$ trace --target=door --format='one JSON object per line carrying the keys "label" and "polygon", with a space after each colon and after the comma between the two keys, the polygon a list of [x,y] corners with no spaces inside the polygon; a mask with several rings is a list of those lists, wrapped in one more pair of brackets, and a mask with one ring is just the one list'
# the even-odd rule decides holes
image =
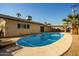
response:
{"label": "door", "polygon": [[40,28],[40,32],[44,32],[44,27],[42,25]]}

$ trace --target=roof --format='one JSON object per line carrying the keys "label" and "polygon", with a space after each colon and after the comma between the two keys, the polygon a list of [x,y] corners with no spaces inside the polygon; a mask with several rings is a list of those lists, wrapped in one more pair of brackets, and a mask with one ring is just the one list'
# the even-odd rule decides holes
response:
{"label": "roof", "polygon": [[63,25],[54,25],[51,27],[63,27]]}
{"label": "roof", "polygon": [[29,22],[25,19],[20,18],[7,15],[0,14],[0,18],[5,18],[9,20],[19,21],[23,22],[36,24],[43,25],[44,25],[44,24],[37,22],[34,21],[30,22]]}

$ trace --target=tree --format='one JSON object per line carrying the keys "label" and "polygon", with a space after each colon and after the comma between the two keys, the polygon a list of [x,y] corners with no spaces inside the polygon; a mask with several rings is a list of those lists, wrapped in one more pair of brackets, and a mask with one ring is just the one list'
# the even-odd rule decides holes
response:
{"label": "tree", "polygon": [[79,14],[75,15],[69,15],[68,17],[72,25],[72,34],[78,34],[78,26],[79,18]]}
{"label": "tree", "polygon": [[70,22],[72,26],[72,34],[78,34],[78,30],[79,20],[79,14],[75,14],[77,15],[71,15],[67,16],[67,17],[66,21],[65,19],[63,20],[65,21],[67,25],[67,27]]}
{"label": "tree", "polygon": [[17,17],[20,17],[21,15],[21,13],[16,13]]}
{"label": "tree", "polygon": [[70,22],[71,21],[67,19],[63,19],[64,24],[63,22],[63,25],[66,33],[66,30]]}
{"label": "tree", "polygon": [[45,22],[43,23],[46,25],[49,23]]}

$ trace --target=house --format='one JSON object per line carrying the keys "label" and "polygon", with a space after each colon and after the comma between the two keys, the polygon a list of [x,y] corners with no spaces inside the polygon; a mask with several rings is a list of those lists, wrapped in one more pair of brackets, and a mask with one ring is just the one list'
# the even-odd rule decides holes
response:
{"label": "house", "polygon": [[52,31],[55,32],[64,32],[64,26],[62,25],[53,25],[52,27]]}
{"label": "house", "polygon": [[46,32],[51,31],[51,27],[47,25],[40,23],[32,21],[32,17],[28,17],[28,19],[24,19],[16,17],[14,17],[6,15],[0,14],[0,36],[5,37],[10,37],[22,35],[26,34],[37,33]]}

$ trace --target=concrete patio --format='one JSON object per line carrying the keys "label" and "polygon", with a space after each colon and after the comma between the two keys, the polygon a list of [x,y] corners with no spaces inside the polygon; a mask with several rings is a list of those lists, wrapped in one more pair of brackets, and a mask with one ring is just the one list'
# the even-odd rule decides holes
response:
{"label": "concrete patio", "polygon": [[[29,55],[29,56],[54,56],[54,55],[62,55],[62,56],[79,56],[78,50],[79,51],[79,35],[72,35],[72,39],[68,37],[71,36],[69,33],[66,33],[66,36],[61,39],[60,40],[50,45],[47,46],[44,46],[44,47],[31,48],[31,47],[20,47],[20,46],[11,45],[6,47],[2,49],[0,49],[0,53],[9,53],[7,54],[9,56],[9,55],[14,55],[14,56],[28,56]],[[10,39],[11,40],[16,42],[17,40],[20,39],[20,37],[17,37],[17,38],[9,38],[9,39],[7,38],[3,40],[6,40],[6,39],[8,39],[8,40]],[[13,47],[15,50],[13,51]],[[63,38],[66,38],[66,39],[63,39]],[[61,42],[60,44],[59,42]],[[11,52],[10,50],[12,50]],[[5,54],[2,54],[5,55]],[[43,48],[45,48],[43,49]],[[60,50],[58,51],[58,50]],[[41,52],[43,52],[41,53]],[[53,52],[55,52],[53,53]],[[73,40],[72,40],[73,39]],[[69,43],[70,42],[70,43]],[[72,43],[72,44],[71,43]],[[61,49],[60,48],[61,48]],[[42,49],[42,50],[41,50]],[[37,51],[38,50],[38,51]]]}
{"label": "concrete patio", "polygon": [[72,44],[70,48],[70,49],[63,54],[65,56],[79,56],[79,35],[72,35],[73,41],[72,40]]}
{"label": "concrete patio", "polygon": [[56,42],[46,46],[38,47],[24,47],[21,49],[12,53],[14,56],[57,56],[61,55],[69,49],[72,43],[72,38],[70,34],[69,33],[65,33],[64,37],[62,38]]}

